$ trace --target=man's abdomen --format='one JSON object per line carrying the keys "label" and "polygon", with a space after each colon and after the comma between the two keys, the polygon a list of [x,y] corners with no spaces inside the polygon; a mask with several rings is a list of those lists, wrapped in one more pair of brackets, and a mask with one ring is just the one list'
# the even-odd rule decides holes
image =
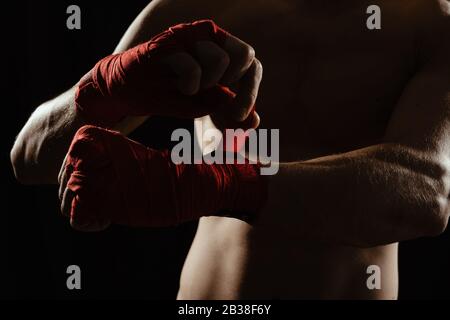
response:
{"label": "man's abdomen", "polygon": [[202,219],[182,272],[178,299],[396,299],[398,284],[397,261],[397,245],[363,249],[344,246],[307,242],[288,236],[277,229],[254,229],[242,221],[228,218],[212,217]]}

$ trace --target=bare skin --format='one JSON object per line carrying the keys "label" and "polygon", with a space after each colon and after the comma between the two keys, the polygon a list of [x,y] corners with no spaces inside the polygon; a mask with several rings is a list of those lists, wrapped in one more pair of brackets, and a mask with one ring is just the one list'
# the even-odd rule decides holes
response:
{"label": "bare skin", "polygon": [[[419,61],[414,56],[413,35],[408,26],[426,17],[420,16],[419,1],[405,9],[406,1],[380,2],[383,9],[383,31],[371,33],[365,28],[365,10],[370,3],[363,1],[349,1],[341,5],[328,2],[288,1],[263,3],[254,11],[254,1],[247,7],[241,3],[233,11],[233,18],[225,27],[239,35],[254,47],[265,68],[258,104],[263,128],[279,128],[281,133],[281,171],[272,180],[268,206],[263,214],[262,226],[256,229],[236,220],[212,217],[202,218],[181,277],[178,299],[241,298],[324,298],[396,299],[398,290],[397,257],[397,241],[420,235],[431,235],[436,232],[424,216],[433,214],[431,210],[413,215],[415,198],[443,182],[443,206],[435,213],[448,220],[448,177],[446,172],[449,150],[444,139],[448,137],[448,131],[436,137],[437,150],[424,144],[432,128],[443,125],[437,122],[420,124],[423,120],[410,100],[433,103],[431,114],[447,116],[449,104],[435,99],[450,92],[450,83],[447,79],[436,92],[418,93],[421,83],[428,75],[418,75]],[[382,271],[382,290],[368,290],[366,269],[369,265],[379,265]],[[392,231],[389,226],[399,226],[392,211],[405,210],[411,223]],[[399,209],[382,201],[386,197],[393,202],[398,200],[394,188],[402,188],[401,194],[410,197]],[[359,213],[375,217],[359,224],[353,215],[354,209],[349,203],[355,203],[362,208]],[[370,173],[358,176],[368,188],[360,189],[352,179],[360,169]],[[435,165],[445,170],[435,181],[427,182]],[[385,177],[390,182],[378,184],[369,181]],[[409,178],[417,183],[410,188],[403,187]],[[404,14],[408,11],[418,15],[410,18]],[[423,157],[427,159],[418,164],[413,162]],[[391,146],[385,142],[403,144]],[[352,225],[353,221],[358,226],[356,231]],[[374,158],[384,159],[379,164]]]}
{"label": "bare skin", "polygon": [[[193,0],[188,5],[175,1],[154,1],[133,24],[117,48],[122,50],[144,40],[173,24],[210,17],[220,25],[253,46],[264,66],[264,78],[257,104],[263,128],[279,128],[281,133],[281,165],[279,174],[270,179],[269,201],[262,215],[259,227],[254,228],[238,220],[214,217],[202,218],[182,273],[179,299],[294,298],[397,298],[397,241],[440,234],[447,226],[448,214],[450,136],[449,105],[450,81],[449,48],[442,39],[448,39],[450,28],[445,12],[450,12],[445,1],[414,0],[378,1],[383,13],[383,30],[369,31],[365,28],[367,1],[250,1],[228,1],[220,4],[202,0]],[[374,263],[382,269],[382,289],[370,291],[366,286],[366,268]],[[57,132],[69,141],[76,122],[75,115]],[[146,118],[132,118],[119,125],[125,134],[138,126]],[[39,155],[39,148],[24,149],[20,141],[12,154]],[[64,152],[58,162],[50,168],[56,177]],[[71,106],[69,92],[66,102],[57,105]],[[55,122],[66,123],[54,113]],[[15,174],[22,172],[19,160]],[[61,150],[68,147],[61,138]]]}

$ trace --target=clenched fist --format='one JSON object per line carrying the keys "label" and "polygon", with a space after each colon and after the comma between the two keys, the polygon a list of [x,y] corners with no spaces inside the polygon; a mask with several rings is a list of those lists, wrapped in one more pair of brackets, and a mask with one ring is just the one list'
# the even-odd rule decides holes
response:
{"label": "clenched fist", "polygon": [[174,26],[148,41],[122,53],[109,56],[99,61],[91,71],[81,79],[77,86],[75,104],[78,111],[89,123],[110,127],[126,116],[138,116],[157,115],[193,118],[210,114],[220,122],[219,126],[249,128],[258,126],[259,118],[254,109],[255,102],[262,77],[262,65],[255,57],[255,53],[252,47],[218,27],[213,21],[205,20]]}

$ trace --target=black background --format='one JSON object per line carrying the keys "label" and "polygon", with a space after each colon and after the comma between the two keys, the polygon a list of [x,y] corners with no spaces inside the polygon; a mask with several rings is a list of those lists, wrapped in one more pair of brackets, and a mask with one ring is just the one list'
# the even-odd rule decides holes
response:
{"label": "black background", "polygon": [[[0,211],[0,298],[58,298],[69,299],[92,298],[148,298],[153,299],[174,298],[178,287],[179,273],[196,226],[195,222],[176,229],[139,230],[116,227],[100,234],[85,234],[72,231],[58,209],[57,188],[53,186],[38,187],[22,186],[15,182],[9,160],[9,152],[16,136],[32,112],[38,105],[68,89],[101,58],[110,54],[129,25],[148,1],[139,0],[127,2],[85,1],[28,1],[2,8],[2,60],[3,72],[1,161],[2,165],[2,203],[6,203]],[[450,231],[443,235],[433,239],[422,239],[403,243],[400,247],[400,299],[450,298]],[[165,119],[154,123],[149,123],[135,133],[134,138],[154,147],[164,146],[171,128],[191,125]],[[82,291],[69,291],[66,287],[66,267],[72,264],[79,265],[82,271]],[[82,12],[82,29],[70,31],[66,27],[66,8],[72,4],[80,5]]]}

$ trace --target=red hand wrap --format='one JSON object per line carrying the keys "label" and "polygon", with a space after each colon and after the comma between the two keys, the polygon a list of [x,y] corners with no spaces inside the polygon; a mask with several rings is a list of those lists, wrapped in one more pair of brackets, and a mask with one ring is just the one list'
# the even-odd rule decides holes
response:
{"label": "red hand wrap", "polygon": [[251,222],[264,204],[267,195],[266,184],[260,173],[260,166],[256,164],[223,164],[177,165],[173,164],[167,151],[163,152],[150,149],[117,133],[91,126],[85,126],[78,131],[70,147],[65,169],[71,174],[67,187],[75,194],[72,204],[71,217],[81,223],[95,219],[108,220],[114,223],[130,226],[149,227],[159,227],[172,226],[208,215],[230,216]]}
{"label": "red hand wrap", "polygon": [[210,114],[228,105],[233,97],[232,92],[225,87],[219,85],[192,96],[183,95],[176,88],[173,82],[174,75],[161,63],[162,59],[174,53],[184,51],[192,54],[194,44],[199,41],[213,41],[223,48],[228,33],[209,20],[205,20],[187,24],[182,24],[175,26],[156,36],[149,41],[122,53],[109,56],[98,62],[92,70],[80,80],[76,90],[75,104],[78,111],[85,119],[91,123],[106,127],[111,127],[126,116],[159,115],[193,118]]}

